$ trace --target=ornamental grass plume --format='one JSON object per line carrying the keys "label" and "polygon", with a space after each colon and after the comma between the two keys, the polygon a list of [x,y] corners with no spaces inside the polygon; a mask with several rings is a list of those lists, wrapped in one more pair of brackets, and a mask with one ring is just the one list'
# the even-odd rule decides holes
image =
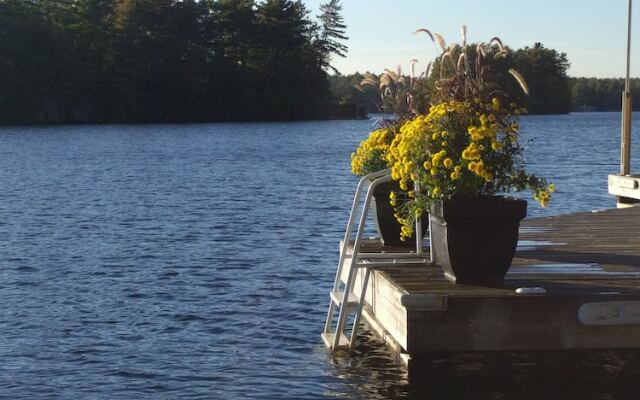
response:
{"label": "ornamental grass plume", "polygon": [[387,155],[389,148],[399,129],[402,124],[420,114],[416,101],[420,92],[425,86],[426,79],[429,75],[431,68],[431,63],[428,64],[426,70],[419,75],[415,74],[416,59],[411,59],[409,76],[403,75],[400,65],[394,71],[387,69],[378,77],[370,73],[365,73],[363,79],[355,88],[363,92],[365,86],[375,86],[380,93],[381,112],[392,115],[391,119],[387,118],[380,122],[378,129],[371,132],[368,138],[362,141],[355,152],[351,154],[351,170],[354,175],[362,176],[388,168],[387,161]]}
{"label": "ornamental grass plume", "polygon": [[411,76],[403,78],[400,67],[396,73],[388,69],[378,78],[371,74],[366,74],[360,86],[372,85],[378,86],[381,93],[382,111],[393,115],[391,119],[386,119],[379,123],[379,127],[370,133],[367,139],[362,141],[356,151],[351,154],[351,172],[355,175],[362,176],[388,168],[387,161],[387,155],[389,148],[401,125],[418,114],[413,102],[418,84],[424,77],[424,73],[417,79],[413,75],[415,60],[411,60]]}

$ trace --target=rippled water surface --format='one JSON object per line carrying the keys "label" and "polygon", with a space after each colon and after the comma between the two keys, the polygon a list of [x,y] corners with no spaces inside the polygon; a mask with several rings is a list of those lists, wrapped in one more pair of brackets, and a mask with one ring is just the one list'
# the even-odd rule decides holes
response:
{"label": "rippled water surface", "polygon": [[[354,355],[330,355],[319,340],[337,259],[337,245],[346,223],[355,180],[349,173],[349,154],[371,128],[372,120],[288,123],[43,127],[0,128],[0,397],[10,399],[155,398],[287,399],[340,398],[355,399],[454,398],[571,397],[622,398],[633,392],[640,358],[635,353],[504,355],[463,355],[439,358],[418,378],[412,377],[368,333]],[[555,182],[559,191],[546,211],[531,204],[529,216],[536,216],[615,207],[614,199],[607,194],[607,174],[618,171],[619,119],[618,113],[525,117],[523,136],[534,139],[526,157],[531,169]],[[640,156],[639,137],[632,154]]]}

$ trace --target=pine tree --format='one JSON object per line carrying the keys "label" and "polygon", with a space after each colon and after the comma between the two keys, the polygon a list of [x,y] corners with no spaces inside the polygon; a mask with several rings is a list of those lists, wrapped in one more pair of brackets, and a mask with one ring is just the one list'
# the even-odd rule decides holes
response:
{"label": "pine tree", "polygon": [[345,57],[348,50],[347,46],[341,42],[347,40],[346,31],[346,26],[343,18],[341,14],[342,6],[339,0],[330,0],[329,2],[320,5],[321,14],[317,16],[320,22],[319,36],[316,43],[321,56],[320,62],[322,67],[326,69],[332,69],[335,73],[339,72],[331,65],[332,55],[336,55],[341,57]]}

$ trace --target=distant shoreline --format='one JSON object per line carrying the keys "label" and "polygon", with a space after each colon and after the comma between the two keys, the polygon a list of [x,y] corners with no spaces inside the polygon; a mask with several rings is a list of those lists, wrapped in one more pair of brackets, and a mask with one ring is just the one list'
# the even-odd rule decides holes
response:
{"label": "distant shoreline", "polygon": [[[306,122],[352,121],[365,121],[374,119],[384,114],[378,113],[369,113],[367,118],[323,118],[268,120],[221,120],[199,121],[162,120],[154,121],[118,121],[108,122],[86,121],[74,122],[70,121],[64,122],[44,122],[38,121],[0,124],[0,128],[23,127],[27,127],[32,126],[36,127],[47,126],[97,126],[116,125],[127,126],[150,125],[191,125],[214,124],[260,124],[283,123]],[[575,114],[614,113],[618,113],[621,111],[611,110],[576,110],[568,113],[542,114],[543,113],[522,115],[523,117],[532,116],[559,116]],[[634,110],[634,113],[640,113],[640,110]]]}
{"label": "distant shoreline", "polygon": [[140,125],[187,125],[210,124],[259,124],[282,123],[325,121],[362,121],[371,120],[370,115],[366,118],[319,118],[297,119],[244,120],[201,120],[189,121],[169,120],[147,121],[114,121],[110,122],[86,121],[41,122],[43,121],[7,123],[0,123],[0,128],[15,127],[42,126],[92,126],[115,125],[120,125],[124,126],[129,125],[133,126]]}

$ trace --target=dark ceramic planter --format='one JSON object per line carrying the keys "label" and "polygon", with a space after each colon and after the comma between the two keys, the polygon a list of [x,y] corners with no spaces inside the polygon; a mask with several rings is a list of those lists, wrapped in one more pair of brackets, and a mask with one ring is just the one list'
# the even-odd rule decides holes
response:
{"label": "dark ceramic planter", "polygon": [[[375,188],[373,195],[375,199],[377,224],[384,246],[390,246],[408,248],[415,248],[415,233],[411,238],[407,238],[404,242],[400,240],[401,225],[399,224],[394,216],[394,208],[390,203],[389,195],[392,190],[400,195],[401,191],[398,182],[394,181],[382,183]],[[423,237],[428,229],[428,223],[427,214],[425,213],[423,218],[422,229]],[[398,202],[402,201],[401,197]]]}
{"label": "dark ceramic planter", "polygon": [[446,278],[454,283],[475,284],[498,284],[502,283],[514,256],[518,240],[519,222],[526,216],[527,202],[519,199],[499,196],[470,198],[457,198],[436,203],[432,208],[430,216],[432,224],[431,238],[436,256],[436,261],[444,270]]}

